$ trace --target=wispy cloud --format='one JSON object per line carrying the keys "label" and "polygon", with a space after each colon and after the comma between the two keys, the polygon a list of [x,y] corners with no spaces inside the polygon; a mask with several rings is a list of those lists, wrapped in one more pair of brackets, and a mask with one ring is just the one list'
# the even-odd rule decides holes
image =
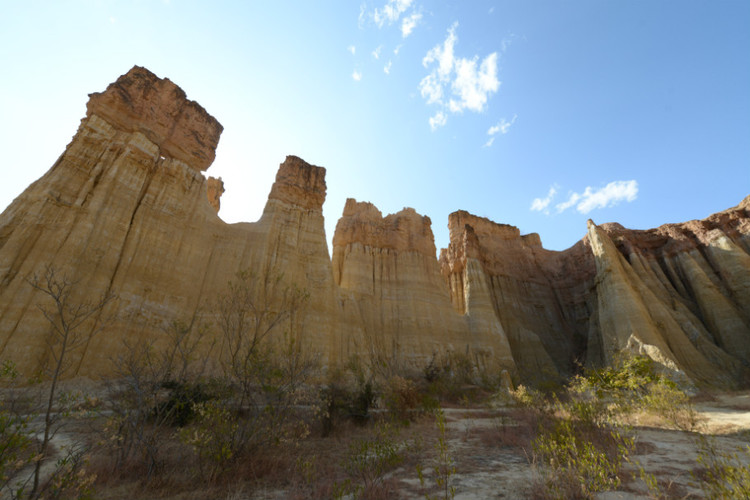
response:
{"label": "wispy cloud", "polygon": [[567,201],[560,203],[555,206],[557,213],[560,213],[575,205],[581,199],[581,195],[577,193],[571,193]]}
{"label": "wispy cloud", "polygon": [[409,36],[422,18],[422,14],[418,12],[415,12],[410,15],[403,18],[401,27],[402,37],[405,38]]}
{"label": "wispy cloud", "polygon": [[[581,214],[586,214],[595,209],[611,207],[623,201],[632,202],[637,198],[638,190],[638,183],[634,180],[627,181],[614,181],[601,188],[597,189],[589,186],[584,189],[583,193],[571,192],[566,200],[555,205],[556,212],[561,213],[573,207]],[[545,198],[535,198],[532,202],[530,209],[548,214],[550,205],[559,188],[555,183],[550,189]]]}
{"label": "wispy cloud", "polygon": [[604,208],[612,206],[624,201],[631,202],[637,198],[638,188],[638,183],[634,180],[628,181],[617,181],[607,184],[604,188],[596,189],[588,187],[585,190],[576,206],[576,210],[581,213],[585,214],[596,208]]}
{"label": "wispy cloud", "polygon": [[[465,110],[477,112],[484,111],[489,97],[499,89],[500,83],[497,77],[498,69],[498,54],[494,52],[485,57],[480,64],[478,55],[468,59],[455,56],[455,46],[458,40],[456,32],[459,23],[454,22],[449,29],[445,40],[428,51],[422,62],[425,68],[434,66],[431,72],[420,81],[419,88],[422,97],[426,99],[428,104],[438,104],[443,112],[461,113]],[[450,97],[445,96],[449,93]]]}
{"label": "wispy cloud", "polygon": [[360,10],[358,18],[358,28],[363,30],[365,22],[366,7],[366,3],[361,3],[360,6]]}
{"label": "wispy cloud", "polygon": [[488,135],[493,136],[499,133],[504,135],[508,132],[510,128],[515,122],[517,118],[517,114],[515,114],[512,119],[508,121],[503,117],[496,125],[489,128],[487,132]]}
{"label": "wispy cloud", "polygon": [[385,65],[383,69],[384,73],[389,74],[390,74],[390,70],[392,65],[392,62],[389,60],[387,64]]}
{"label": "wispy cloud", "polygon": [[353,80],[358,82],[361,81],[362,77],[362,73],[356,70],[354,70],[351,76]]}
{"label": "wispy cloud", "polygon": [[352,55],[355,55],[356,53],[356,47],[353,45],[349,45],[347,49]]}
{"label": "wispy cloud", "polygon": [[410,6],[413,0],[388,0],[385,6],[380,9],[376,8],[373,12],[373,19],[378,26],[378,27],[382,27],[386,24],[392,24],[397,21],[398,21],[401,16]]}
{"label": "wispy cloud", "polygon": [[438,111],[435,115],[429,118],[429,123],[432,131],[434,131],[438,128],[444,126],[447,122],[447,117],[443,111]]}
{"label": "wispy cloud", "polygon": [[[566,200],[554,205],[556,212],[561,213],[573,207],[581,214],[586,214],[595,209],[611,207],[623,201],[632,202],[637,198],[638,190],[638,183],[634,180],[627,181],[614,181],[601,188],[597,189],[589,186],[584,189],[583,193],[571,192]],[[532,202],[530,210],[539,212],[549,215],[549,208],[560,187],[556,184],[552,184],[546,197],[542,198],[535,198]]]}
{"label": "wispy cloud", "polygon": [[372,51],[372,55],[375,59],[379,59],[381,51],[382,51],[383,47],[382,45],[381,45]]}
{"label": "wispy cloud", "polygon": [[550,188],[546,197],[544,198],[535,198],[532,203],[530,209],[533,211],[540,211],[546,214],[549,214],[549,210],[548,208],[552,200],[556,194],[558,188],[557,184],[550,187]]}
{"label": "wispy cloud", "polygon": [[506,37],[501,41],[501,52],[504,53],[506,52],[508,48],[512,45],[515,38],[515,35],[510,35]]}

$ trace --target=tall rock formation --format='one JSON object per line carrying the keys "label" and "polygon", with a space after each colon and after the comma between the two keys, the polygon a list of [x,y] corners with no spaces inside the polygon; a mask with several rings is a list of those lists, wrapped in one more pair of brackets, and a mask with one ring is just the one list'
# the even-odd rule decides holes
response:
{"label": "tall rock formation", "polygon": [[45,297],[31,288],[26,281],[49,265],[76,281],[74,302],[114,291],[119,298],[104,313],[118,318],[83,349],[77,373],[86,375],[112,371],[111,359],[123,349],[123,339],[155,338],[166,323],[207,314],[236,272],[246,269],[265,276],[285,276],[290,283],[297,281],[310,292],[309,340],[325,351],[337,344],[335,324],[338,316],[329,256],[323,227],[322,204],[325,194],[324,170],[291,156],[282,164],[264,212],[259,222],[228,225],[219,219],[208,197],[218,203],[218,184],[206,180],[201,173],[213,160],[222,126],[168,79],[160,79],[144,68],[135,67],[100,94],[93,94],[78,132],[54,166],[10,205],[0,219],[0,350],[4,358],[11,358],[25,371],[37,369],[52,331],[36,305],[45,304]]}
{"label": "tall rock formation", "polygon": [[532,382],[555,379],[573,372],[575,361],[581,361],[585,353],[585,339],[592,307],[588,293],[593,284],[595,272],[593,260],[587,245],[582,242],[564,252],[554,252],[543,249],[538,234],[522,235],[516,227],[496,223],[461,210],[449,215],[450,247],[441,251],[440,261],[443,275],[450,288],[452,301],[457,311],[464,313],[480,310],[483,317],[498,322],[507,334],[515,361],[523,379]]}
{"label": "tall rock formation", "polygon": [[[52,328],[38,307],[48,299],[28,283],[49,265],[75,280],[71,301],[82,302],[112,291],[119,297],[84,326],[87,333],[114,316],[99,335],[91,337],[75,359],[74,374],[91,375],[107,373],[126,342],[159,338],[164,326],[175,320],[208,322],[210,337],[217,338],[216,302],[238,271],[248,271],[257,295],[269,280],[308,291],[309,299],[297,333],[327,363],[343,362],[353,355],[376,357],[379,363],[422,368],[434,354],[451,351],[467,355],[489,371],[507,370],[517,380],[534,383],[560,380],[584,366],[602,366],[632,352],[650,356],[666,370],[699,383],[729,386],[747,384],[750,359],[750,200],[701,221],[671,224],[647,231],[628,230],[616,224],[589,225],[587,236],[562,253],[543,249],[538,234],[522,236],[517,228],[458,211],[449,216],[450,244],[437,259],[430,219],[409,208],[384,217],[372,204],[348,200],[333,239],[333,256],[328,254],[322,210],[326,194],[325,170],[290,155],[280,166],[261,219],[254,223],[225,224],[217,215],[224,183],[203,174],[213,161],[222,126],[173,83],[136,66],[101,93],[92,95],[77,134],[51,169],[23,193],[0,215],[0,358],[14,360],[23,371],[34,372],[43,362]],[[292,324],[282,324],[275,335],[286,333]]]}
{"label": "tall rock formation", "polygon": [[589,358],[595,364],[608,364],[622,351],[646,354],[669,369],[683,373],[695,381],[715,385],[746,383],[750,364],[750,316],[747,311],[750,256],[750,229],[747,209],[749,196],[738,206],[700,221],[665,225],[653,230],[643,231],[628,230],[617,224],[597,226],[590,220],[588,233],[597,266],[597,307],[598,325],[594,325],[589,340]]}
{"label": "tall rock formation", "polygon": [[480,308],[457,312],[451,307],[450,294],[441,277],[430,219],[409,208],[384,217],[376,207],[369,203],[348,199],[333,238],[333,260],[334,278],[341,291],[343,307],[357,318],[354,322],[362,325],[362,338],[365,349],[374,350],[388,360],[415,359],[424,364],[424,353],[440,354],[446,350],[468,355],[481,367],[507,370],[514,374],[516,370],[506,335],[497,319]]}

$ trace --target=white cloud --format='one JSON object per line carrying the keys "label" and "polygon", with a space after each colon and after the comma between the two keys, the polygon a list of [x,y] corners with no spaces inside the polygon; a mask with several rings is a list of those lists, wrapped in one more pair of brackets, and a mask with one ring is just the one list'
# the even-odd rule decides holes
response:
{"label": "white cloud", "polygon": [[422,18],[422,13],[415,12],[410,15],[402,20],[401,30],[403,39],[409,36]]}
{"label": "white cloud", "polygon": [[596,208],[604,208],[615,205],[622,201],[632,202],[636,199],[638,191],[638,183],[634,180],[628,181],[617,181],[609,183],[603,188],[595,190],[590,187],[586,188],[582,196],[582,200],[576,207],[578,212],[585,214]]}
{"label": "white cloud", "polygon": [[503,117],[500,122],[496,125],[489,128],[487,132],[488,135],[492,136],[498,133],[505,134],[509,131],[510,127],[514,124],[517,118],[517,115],[514,115],[510,122]]}
{"label": "white cloud", "polygon": [[550,214],[548,208],[552,200],[557,192],[557,185],[550,186],[550,188],[546,197],[544,198],[536,198],[534,199],[530,208],[533,211],[541,211],[546,214]]}
{"label": "white cloud", "polygon": [[587,186],[582,194],[576,193],[572,193],[566,202],[557,204],[555,207],[558,213],[562,212],[573,206],[574,206],[579,213],[586,214],[597,208],[606,208],[617,204],[623,201],[632,202],[637,198],[638,188],[638,183],[634,180],[627,181],[617,181],[611,182],[602,188],[596,189]]}
{"label": "white cloud", "polygon": [[350,45],[347,49],[352,55],[355,55],[356,53],[356,47],[354,45]]}
{"label": "white cloud", "polygon": [[438,128],[445,125],[447,122],[447,117],[444,112],[438,110],[434,116],[429,118],[429,123],[432,131],[434,131]]}
{"label": "white cloud", "polygon": [[110,24],[115,24],[117,20],[116,19],[115,17],[111,16],[110,15],[109,20]]}
{"label": "white cloud", "polygon": [[390,74],[390,70],[392,65],[392,62],[389,60],[387,64],[384,66],[383,70],[386,74]]}
{"label": "white cloud", "polygon": [[375,59],[379,59],[381,51],[382,51],[383,47],[382,45],[381,45],[376,48],[376,49],[372,51],[372,55]]}
{"label": "white cloud", "polygon": [[555,208],[559,214],[560,213],[574,205],[579,201],[581,195],[577,193],[572,193],[567,201],[557,204]]}
{"label": "white cloud", "polygon": [[382,9],[375,9],[373,13],[373,18],[378,27],[382,27],[385,23],[392,24],[397,21],[401,16],[410,6],[413,0],[389,0]]}
{"label": "white cloud", "polygon": [[483,147],[488,148],[486,147],[490,147],[493,145],[495,138],[496,137],[490,137],[484,145]]}
{"label": "white cloud", "polygon": [[454,95],[459,96],[458,100],[452,99],[448,102],[452,112],[461,112],[465,109],[480,112],[484,110],[489,95],[497,91],[500,85],[497,75],[497,53],[492,53],[484,59],[477,72],[477,57],[471,60],[458,58],[455,62],[455,70],[456,76],[451,86]]}
{"label": "white cloud", "polygon": [[457,40],[456,30],[458,26],[458,22],[454,22],[448,30],[448,34],[442,45],[437,45],[428,51],[423,59],[422,63],[425,68],[434,62],[438,61],[438,66],[437,70],[433,70],[433,74],[437,72],[437,76],[444,81],[449,79],[454,65],[454,46]]}
{"label": "white cloud", "polygon": [[[489,97],[499,89],[500,83],[497,77],[498,69],[498,53],[494,52],[484,58],[480,64],[478,55],[468,59],[455,56],[455,46],[458,40],[456,32],[459,23],[454,22],[448,30],[445,40],[428,51],[423,59],[422,63],[425,68],[435,64],[431,72],[420,81],[419,88],[422,96],[427,100],[427,104],[438,104],[445,111],[460,113],[466,110],[477,112],[481,112],[485,110]],[[446,99],[448,92],[450,97]]]}
{"label": "white cloud", "polygon": [[359,30],[364,28],[365,19],[366,7],[366,3],[362,3],[360,6],[360,10],[358,18],[358,26]]}
{"label": "white cloud", "polygon": [[442,102],[443,92],[443,86],[435,74],[432,73],[423,78],[419,85],[420,90],[422,97],[427,99],[427,104],[440,103]]}
{"label": "white cloud", "polygon": [[356,82],[361,81],[362,77],[362,73],[356,70],[354,70],[352,74],[352,76],[353,80],[358,81]]}
{"label": "white cloud", "polygon": [[402,44],[400,44],[393,50],[394,55],[398,55],[399,52],[402,46]]}

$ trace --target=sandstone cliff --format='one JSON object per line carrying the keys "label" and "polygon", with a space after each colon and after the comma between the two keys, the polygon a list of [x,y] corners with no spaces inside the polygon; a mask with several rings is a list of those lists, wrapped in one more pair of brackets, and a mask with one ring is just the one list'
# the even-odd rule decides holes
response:
{"label": "sandstone cliff", "polygon": [[442,250],[440,258],[443,276],[449,285],[454,306],[461,313],[480,308],[487,317],[493,316],[507,333],[514,358],[523,378],[531,381],[557,378],[573,371],[575,361],[580,361],[585,354],[584,343],[592,309],[589,291],[593,284],[595,272],[592,256],[586,244],[582,242],[564,252],[554,252],[543,249],[538,234],[522,236],[517,228],[474,216],[464,211],[458,211],[449,216],[450,248]]}
{"label": "sandstone cliff", "polygon": [[348,199],[342,217],[338,222],[333,240],[333,267],[335,280],[340,289],[345,310],[351,311],[362,328],[364,347],[378,351],[391,359],[417,359],[422,362],[425,354],[452,351],[470,355],[479,365],[505,369],[514,374],[516,370],[506,335],[496,317],[479,308],[456,312],[451,306],[449,291],[441,278],[430,220],[409,208],[385,217],[371,203],[361,203]]}
{"label": "sandstone cliff", "polygon": [[[202,175],[212,162],[222,126],[173,83],[136,66],[101,93],[92,95],[78,132],[54,166],[0,214],[0,355],[31,373],[42,362],[51,328],[37,306],[46,299],[28,284],[28,279],[49,264],[77,281],[74,299],[81,300],[114,291],[119,296],[101,315],[116,318],[80,352],[75,372],[85,375],[107,373],[125,341],[157,337],[163,326],[173,320],[213,322],[216,300],[238,270],[249,270],[259,288],[265,276],[307,290],[309,298],[300,331],[303,338],[328,364],[343,361],[355,354],[376,357],[385,364],[423,367],[432,355],[452,351],[468,355],[484,368],[508,370],[518,380],[537,382],[564,378],[583,366],[602,366],[629,352],[645,353],[677,376],[719,386],[746,383],[750,352],[750,196],[736,207],[704,219],[645,231],[628,230],[616,224],[589,225],[587,237],[563,253],[543,249],[538,235],[521,235],[518,229],[459,211],[449,216],[450,244],[437,259],[430,219],[408,208],[385,217],[372,204],[348,200],[333,237],[333,256],[328,255],[322,210],[326,194],[325,170],[290,155],[280,166],[261,219],[254,223],[225,224],[217,215],[224,182]],[[93,330],[100,318],[94,318],[85,328]]]}

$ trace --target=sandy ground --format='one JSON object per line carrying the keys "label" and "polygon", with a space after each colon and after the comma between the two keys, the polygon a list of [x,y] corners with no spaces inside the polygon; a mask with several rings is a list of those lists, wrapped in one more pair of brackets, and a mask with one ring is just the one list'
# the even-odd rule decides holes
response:
{"label": "sandy ground", "polygon": [[[474,437],[479,429],[498,425],[497,418],[484,412],[476,411],[482,418],[473,417],[471,411],[459,410],[446,410],[451,433],[450,444],[456,458],[457,473],[453,482],[456,489],[455,499],[472,500],[499,498],[525,498],[528,494],[528,485],[539,475],[523,451],[516,448],[490,449],[486,443]],[[637,443],[636,452],[631,457],[633,462],[655,476],[662,492],[666,492],[669,498],[704,498],[699,481],[694,475],[699,475],[702,467],[698,460],[699,434],[649,424],[645,417],[642,425],[636,424],[634,429]],[[712,401],[695,404],[699,432],[711,440],[717,450],[729,454],[738,453],[747,467],[750,453],[744,453],[750,443],[750,393],[715,395]],[[634,478],[624,483],[619,491],[600,493],[595,498],[603,500],[650,499],[648,488],[638,477],[637,465],[627,467]]]}

